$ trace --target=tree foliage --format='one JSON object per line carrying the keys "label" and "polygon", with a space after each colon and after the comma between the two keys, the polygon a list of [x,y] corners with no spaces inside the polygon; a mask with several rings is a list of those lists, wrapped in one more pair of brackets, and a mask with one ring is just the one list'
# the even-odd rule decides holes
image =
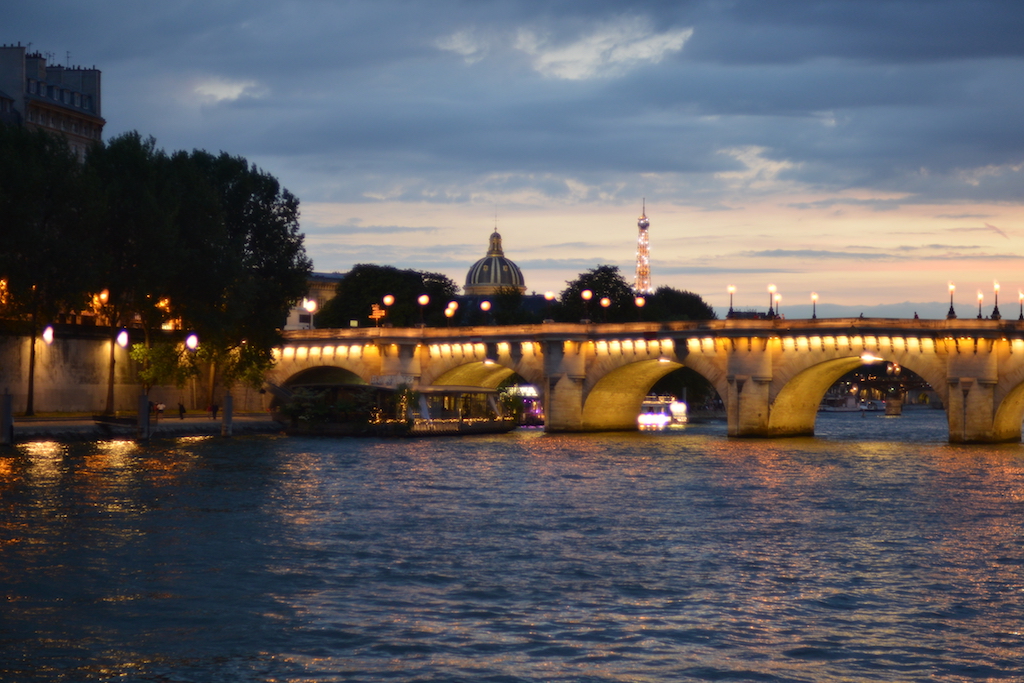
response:
{"label": "tree foliage", "polygon": [[[567,287],[561,294],[553,315],[562,322],[575,322],[581,319],[590,319],[596,322],[626,322],[642,320],[663,322],[685,320],[705,320],[717,318],[714,310],[697,294],[665,286],[659,287],[654,293],[644,297],[643,309],[636,307],[636,295],[616,266],[600,265],[581,274],[574,280],[567,282]],[[583,290],[591,290],[592,296],[588,303],[581,296]],[[603,307],[600,303],[603,298],[609,299],[609,307]]]}
{"label": "tree foliage", "polygon": [[[600,265],[581,274],[574,280],[568,281],[566,289],[561,292],[555,313],[556,319],[566,322],[576,322],[582,319],[590,319],[596,322],[622,322],[636,319],[633,291],[620,272],[618,266]],[[593,297],[588,301],[584,300],[581,294],[585,291],[590,291]],[[602,298],[608,298],[610,306],[601,307]]]}
{"label": "tree foliage", "polygon": [[713,308],[698,295],[690,291],[678,290],[667,286],[657,287],[654,294],[646,297],[646,304],[642,312],[643,320],[658,321],[696,320],[708,320],[718,318]]}
{"label": "tree foliage", "polygon": [[[272,176],[249,164],[244,158],[201,151],[166,153],[136,131],[94,145],[80,165],[61,138],[0,125],[0,277],[5,280],[7,313],[50,321],[57,312],[80,311],[90,296],[104,291],[102,310],[114,336],[122,325],[142,327],[147,351],[136,351],[144,387],[171,372],[166,366],[173,355],[152,342],[154,332],[170,319],[199,334],[205,360],[220,369],[224,383],[253,382],[273,363],[272,352],[291,305],[305,294],[311,267],[299,228],[299,201]],[[107,410],[113,407],[114,350],[111,344]]]}
{"label": "tree foliage", "polygon": [[87,296],[92,255],[89,193],[82,169],[63,138],[12,126],[0,125],[0,280],[0,305],[3,315],[26,318],[31,338],[26,414],[34,414],[35,347],[40,325],[52,320],[58,312],[81,308]]}
{"label": "tree foliage", "polygon": [[[316,327],[350,327],[350,320],[357,320],[361,326],[370,324],[369,316],[374,304],[386,309],[387,315],[380,323],[400,327],[417,325],[422,319],[427,325],[437,326],[445,324],[444,311],[448,303],[457,295],[458,287],[450,278],[442,274],[370,264],[357,264],[337,283],[335,297],[326,303],[316,317]],[[417,300],[423,293],[429,297],[429,304],[421,307]],[[383,299],[386,295],[394,296],[394,303],[390,306],[384,306]]]}

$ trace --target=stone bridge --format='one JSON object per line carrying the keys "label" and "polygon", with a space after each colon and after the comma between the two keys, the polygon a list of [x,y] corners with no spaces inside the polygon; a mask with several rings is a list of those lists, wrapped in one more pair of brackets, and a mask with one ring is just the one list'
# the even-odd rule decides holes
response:
{"label": "stone bridge", "polygon": [[922,376],[940,396],[947,412],[950,442],[1019,442],[1024,411],[1024,321],[859,319],[737,320],[694,322],[607,324],[562,324],[444,328],[368,328],[290,331],[277,354],[278,363],[267,381],[280,385],[314,382],[394,383],[400,381],[415,385],[466,385],[495,387],[515,372],[542,391],[547,431],[634,430],[642,400],[657,380],[679,367],[689,367],[711,382],[725,403],[730,437],[775,437],[813,434],[817,409],[827,389],[844,374],[864,364],[866,356],[894,362]]}

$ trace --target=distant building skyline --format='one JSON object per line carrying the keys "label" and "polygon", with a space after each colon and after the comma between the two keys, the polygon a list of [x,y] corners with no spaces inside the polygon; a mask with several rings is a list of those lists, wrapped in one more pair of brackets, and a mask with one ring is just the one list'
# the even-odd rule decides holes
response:
{"label": "distant building skyline", "polygon": [[47,59],[42,53],[30,51],[20,44],[14,45],[0,45],[0,121],[33,129],[39,129],[64,137],[77,157],[82,160],[89,145],[101,140],[105,122],[101,114],[101,71],[95,68],[74,67],[48,64]]}

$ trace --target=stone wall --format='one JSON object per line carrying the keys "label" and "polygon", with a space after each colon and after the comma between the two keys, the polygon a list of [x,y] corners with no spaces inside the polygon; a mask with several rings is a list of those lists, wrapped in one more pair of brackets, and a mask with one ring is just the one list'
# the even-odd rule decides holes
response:
{"label": "stone wall", "polygon": [[[101,412],[105,406],[112,332],[108,328],[72,325],[56,326],[55,340],[47,346],[39,337],[36,341],[36,359],[34,407],[36,413],[66,412]],[[9,330],[0,334],[0,391],[6,391],[13,395],[13,406],[16,413],[24,412],[26,406],[29,372],[30,336]],[[166,403],[168,412],[176,412],[179,400],[190,410],[207,410],[208,372],[203,372],[200,378],[189,381],[184,387],[158,386],[150,390],[150,401]],[[115,410],[135,413],[141,386],[137,381],[137,366],[129,358],[127,349],[115,347]],[[270,397],[246,387],[234,387],[235,412],[263,412],[269,405]],[[216,386],[214,392],[215,397],[223,397],[225,388]],[[222,405],[222,398],[216,401]]]}

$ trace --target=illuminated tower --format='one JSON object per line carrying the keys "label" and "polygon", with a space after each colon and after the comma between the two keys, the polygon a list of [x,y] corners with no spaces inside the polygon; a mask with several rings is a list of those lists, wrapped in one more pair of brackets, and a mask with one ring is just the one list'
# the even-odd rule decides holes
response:
{"label": "illuminated tower", "polygon": [[642,213],[638,220],[638,236],[636,258],[636,270],[634,286],[635,293],[642,295],[652,294],[654,290],[651,285],[650,270],[649,238],[648,233],[649,222],[645,214],[645,199],[644,201]]}

